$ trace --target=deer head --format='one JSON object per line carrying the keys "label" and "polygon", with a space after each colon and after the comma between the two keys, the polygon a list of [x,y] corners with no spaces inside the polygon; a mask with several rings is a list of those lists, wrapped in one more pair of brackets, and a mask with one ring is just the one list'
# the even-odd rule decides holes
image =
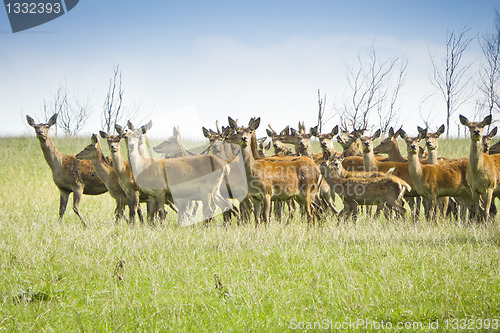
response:
{"label": "deer head", "polygon": [[471,137],[471,140],[477,142],[481,140],[482,138],[483,127],[490,125],[492,121],[492,116],[490,115],[486,116],[481,122],[470,122],[467,118],[460,114],[459,118],[461,123],[469,128]]}
{"label": "deer head", "polygon": [[36,134],[37,138],[41,141],[45,141],[47,139],[50,127],[56,124],[57,118],[57,114],[54,114],[49,120],[46,124],[40,123],[41,124],[36,124],[34,120],[28,115],[26,115],[26,118],[29,125],[35,129]]}

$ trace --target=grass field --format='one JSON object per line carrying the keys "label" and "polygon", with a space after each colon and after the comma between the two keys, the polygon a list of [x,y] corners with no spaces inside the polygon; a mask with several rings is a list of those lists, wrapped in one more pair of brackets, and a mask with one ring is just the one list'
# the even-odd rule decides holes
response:
{"label": "grass field", "polygon": [[[451,221],[426,222],[389,221],[362,216],[356,224],[329,218],[320,226],[309,227],[298,216],[287,226],[274,222],[267,228],[248,225],[223,227],[220,220],[208,228],[199,225],[183,228],[176,226],[174,214],[170,213],[167,222],[157,229],[141,226],[114,225],[113,202],[108,194],[82,199],[81,212],[90,223],[90,228],[84,230],[74,213],[69,208],[62,223],[57,221],[58,193],[36,138],[0,138],[0,282],[0,331],[15,332],[65,331],[98,332],[168,331],[207,332],[280,332],[302,327],[314,331],[343,326],[341,331],[372,330],[393,327],[389,331],[428,331],[431,324],[436,331],[482,329],[488,332],[500,327],[500,232],[498,220],[485,226],[473,226]],[[441,154],[451,157],[467,156],[468,140],[441,140]],[[56,144],[64,153],[76,153],[89,142],[89,138],[73,138],[68,140],[56,139]],[[224,287],[221,291],[215,287],[214,274],[218,275]]]}

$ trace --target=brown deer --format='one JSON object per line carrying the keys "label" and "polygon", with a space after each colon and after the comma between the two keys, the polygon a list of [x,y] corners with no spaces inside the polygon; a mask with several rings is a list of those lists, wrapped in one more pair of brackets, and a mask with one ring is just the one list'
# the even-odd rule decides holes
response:
{"label": "brown deer", "polygon": [[327,153],[329,157],[330,156],[334,155],[336,152],[334,146],[333,138],[338,134],[338,125],[336,125],[332,130],[330,133],[325,134],[321,134],[318,129],[318,126],[311,128],[311,134],[316,137],[318,138],[323,154]]}
{"label": "brown deer", "polygon": [[380,142],[378,146],[373,149],[375,154],[388,154],[388,161],[403,162],[408,161],[401,154],[397,140],[398,135],[399,136],[398,132],[394,132],[393,126],[388,131],[388,136]]}
{"label": "brown deer", "polygon": [[[336,167],[331,165],[328,159],[321,164],[321,171],[323,176],[330,186],[330,188],[343,198],[344,204],[344,209],[342,212],[356,219],[358,210],[358,205],[371,205],[384,206],[395,211],[398,217],[404,216],[406,211],[401,202],[403,195],[407,192],[411,191],[411,187],[405,182],[399,178],[394,176],[388,175],[381,177],[351,177],[345,178],[340,176]],[[384,214],[389,218],[389,212],[384,209]],[[338,162],[337,167],[343,165]]]}
{"label": "brown deer", "polygon": [[260,123],[260,118],[252,118],[249,123],[248,127],[236,127],[234,123],[230,121],[230,127],[224,134],[226,141],[240,145],[245,168],[246,176],[248,187],[248,194],[254,204],[254,211],[256,223],[259,223],[261,216],[261,210],[263,210],[263,218],[265,223],[268,224],[270,216],[271,201],[278,199],[285,200],[293,198],[301,205],[303,212],[311,222],[313,218],[311,205],[314,194],[316,192],[320,177],[320,172],[318,166],[309,158],[305,156],[297,157],[283,157],[279,160],[270,158],[254,159],[257,154],[256,140],[252,140]]}
{"label": "brown deer", "polygon": [[[422,139],[426,138],[427,130],[422,130],[417,137],[408,137],[405,131],[401,129],[399,131],[401,138],[405,140],[407,147],[408,163],[408,167],[415,189],[424,199],[424,206],[426,217],[431,219],[435,217],[436,210],[434,208],[438,198],[447,197],[460,197],[471,207],[472,199],[470,189],[466,179],[466,174],[468,163],[468,159],[462,159],[436,164],[421,164],[418,154],[419,143]],[[440,212],[444,214],[445,210]]]}
{"label": "brown deer", "polygon": [[[121,218],[123,218],[123,212],[127,202],[127,198],[119,183],[118,177],[112,165],[109,164],[102,152],[97,136],[94,133],[91,138],[91,143],[75,156],[79,160],[90,160],[98,176],[103,182],[108,190],[109,193],[116,202],[115,217],[115,223],[118,223]],[[129,207],[129,209],[133,209],[133,207]]]}
{"label": "brown deer", "polygon": [[467,170],[467,181],[471,189],[474,205],[474,209],[480,221],[484,221],[487,219],[494,196],[500,195],[500,154],[488,155],[483,153],[482,140],[482,134],[484,127],[490,125],[492,120],[491,115],[487,116],[480,122],[471,122],[461,114],[459,117],[461,123],[469,128],[470,132],[471,142],[469,158],[469,164]]}
{"label": "brown deer", "polygon": [[272,128],[270,124],[268,125],[269,129],[266,129],[267,136],[271,138],[271,140],[274,150],[275,156],[288,156],[292,155],[292,152],[290,148],[288,148],[282,140],[282,137],[288,134],[289,134],[289,128],[288,126],[284,129],[279,134]]}
{"label": "brown deer", "polygon": [[107,192],[105,184],[98,178],[90,161],[78,161],[74,155],[69,155],[61,153],[55,146],[49,133],[49,128],[57,122],[57,114],[54,114],[46,124],[36,124],[32,117],[27,115],[26,118],[29,125],[34,128],[46,161],[51,169],[54,182],[60,192],[59,220],[62,220],[70,194],[73,193],[73,210],[80,219],[83,225],[88,226],[79,212],[79,206],[82,195],[98,195]]}
{"label": "brown deer", "polygon": [[380,161],[376,158],[373,149],[373,143],[380,135],[382,131],[378,130],[372,136],[364,136],[360,138],[363,149],[363,157],[364,167],[366,171],[376,171],[387,172],[392,168],[394,168],[393,175],[400,178],[410,185],[413,190],[405,192],[405,198],[412,209],[415,219],[420,215],[420,207],[419,202],[415,203],[414,197],[418,197],[419,196],[414,187],[414,184],[408,169],[408,162]]}
{"label": "brown deer", "polygon": [[494,136],[496,136],[497,132],[497,127],[494,127],[488,134],[483,136],[482,139],[483,153],[489,154],[491,155],[500,153],[500,142],[498,142],[492,146],[491,142]]}
{"label": "brown deer", "polygon": [[343,157],[354,156],[363,156],[362,151],[361,144],[357,141],[362,135],[365,130],[354,130],[350,133],[347,129],[343,129],[341,133],[339,133],[337,137],[337,141],[343,149]]}
{"label": "brown deer", "polygon": [[[139,219],[142,223],[144,222],[141,209],[140,208],[140,202],[147,202],[147,196],[141,192],[139,187],[136,183],[130,167],[128,161],[124,159],[120,151],[120,143],[121,137],[118,135],[108,135],[105,131],[100,131],[100,136],[107,141],[109,150],[110,151],[114,170],[118,178],[118,182],[125,194],[127,199],[127,204],[129,208],[129,222],[134,225],[135,221],[135,216],[138,215]],[[148,217],[152,220],[152,210],[148,208]]]}

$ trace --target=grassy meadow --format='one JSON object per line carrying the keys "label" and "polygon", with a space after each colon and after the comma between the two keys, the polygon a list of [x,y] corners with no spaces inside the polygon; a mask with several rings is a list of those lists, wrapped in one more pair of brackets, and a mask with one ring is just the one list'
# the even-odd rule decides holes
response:
{"label": "grassy meadow", "polygon": [[[0,331],[13,332],[131,332],[135,331],[156,332],[279,332],[302,328],[312,331],[331,329],[350,321],[361,325],[342,327],[341,331],[370,331],[385,327],[389,331],[428,331],[430,323],[438,324],[438,331],[481,329],[489,332],[500,325],[500,279],[500,232],[498,220],[485,226],[469,225],[451,220],[432,222],[390,221],[363,216],[355,223],[328,218],[319,226],[308,227],[298,214],[289,226],[272,221],[268,228],[250,225],[222,227],[221,219],[207,228],[201,225],[183,228],[177,226],[174,214],[170,212],[164,225],[155,229],[139,225],[114,224],[114,202],[108,194],[95,197],[84,196],[80,208],[91,227],[84,230],[69,204],[63,222],[57,220],[59,196],[36,137],[0,139]],[[440,156],[461,157],[468,155],[468,140],[440,140]],[[89,138],[54,139],[61,152],[76,153],[89,143]],[[221,279],[222,289],[216,288],[214,273]]]}

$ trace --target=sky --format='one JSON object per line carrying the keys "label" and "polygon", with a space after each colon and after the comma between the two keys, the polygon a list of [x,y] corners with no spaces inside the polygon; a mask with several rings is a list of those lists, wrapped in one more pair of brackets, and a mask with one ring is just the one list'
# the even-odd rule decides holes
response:
{"label": "sky", "polygon": [[[473,64],[472,70],[481,64],[481,52],[477,38],[493,28],[495,6],[500,7],[499,0],[449,0],[309,1],[155,1],[82,0],[73,10],[50,22],[22,32],[12,33],[5,10],[0,7],[0,113],[4,120],[0,126],[0,136],[35,135],[25,120],[26,113],[41,122],[43,118],[43,101],[50,102],[60,85],[64,84],[72,97],[90,100],[92,114],[81,134],[86,135],[101,130],[100,116],[114,65],[122,70],[125,108],[135,112],[134,121],[140,123],[153,120],[152,136],[169,137],[174,126],[179,126],[184,137],[202,138],[201,127],[215,128],[216,119],[225,126],[228,115],[245,125],[251,117],[260,116],[262,120],[258,132],[263,136],[268,123],[278,130],[302,120],[309,127],[317,124],[318,88],[326,98],[326,111],[330,118],[325,127],[327,132],[340,121],[334,109],[350,96],[346,68],[356,65],[356,57],[365,55],[367,49],[373,46],[380,60],[404,56],[408,59],[407,76],[398,101],[399,116],[394,119],[394,126],[402,125],[410,133],[416,132],[416,125],[423,125],[422,116],[437,128],[445,121],[445,107],[430,79],[432,74],[431,55],[438,59],[444,55],[447,33],[468,26],[469,36],[474,37],[464,60]],[[471,118],[476,110],[472,99],[457,111]],[[454,118],[452,132],[458,127]],[[430,95],[435,96],[422,103]]]}

